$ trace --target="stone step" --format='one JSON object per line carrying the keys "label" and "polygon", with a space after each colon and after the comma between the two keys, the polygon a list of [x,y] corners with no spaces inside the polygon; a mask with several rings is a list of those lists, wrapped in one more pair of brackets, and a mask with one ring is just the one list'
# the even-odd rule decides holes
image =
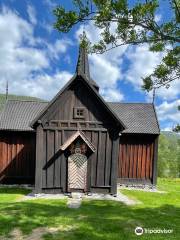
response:
{"label": "stone step", "polygon": [[72,198],[68,199],[68,200],[67,204],[68,208],[79,208],[81,204],[81,201],[83,200],[79,199],[75,199]]}
{"label": "stone step", "polygon": [[72,192],[71,195],[72,198],[75,199],[81,199],[83,197],[84,193],[74,192]]}

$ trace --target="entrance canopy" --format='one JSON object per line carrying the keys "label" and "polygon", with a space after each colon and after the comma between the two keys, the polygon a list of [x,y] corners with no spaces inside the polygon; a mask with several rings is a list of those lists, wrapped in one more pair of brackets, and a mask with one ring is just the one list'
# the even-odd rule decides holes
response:
{"label": "entrance canopy", "polygon": [[96,150],[95,146],[93,144],[86,136],[82,131],[79,130],[76,132],[64,142],[64,144],[60,146],[60,149],[63,151],[67,149],[79,136],[86,144],[91,150],[93,152],[97,151]]}

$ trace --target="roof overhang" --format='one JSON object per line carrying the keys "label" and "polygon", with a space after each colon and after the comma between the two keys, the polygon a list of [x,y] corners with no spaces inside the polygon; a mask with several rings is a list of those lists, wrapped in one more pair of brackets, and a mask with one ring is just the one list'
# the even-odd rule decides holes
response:
{"label": "roof overhang", "polygon": [[91,150],[93,152],[97,151],[96,150],[95,146],[93,144],[86,136],[82,131],[79,130],[72,135],[65,141],[63,145],[60,146],[60,149],[63,151],[67,149],[79,136],[86,144]]}

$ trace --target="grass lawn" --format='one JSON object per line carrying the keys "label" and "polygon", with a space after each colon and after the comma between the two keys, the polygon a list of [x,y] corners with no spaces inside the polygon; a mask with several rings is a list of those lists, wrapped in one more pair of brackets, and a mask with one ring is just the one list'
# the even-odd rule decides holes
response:
{"label": "grass lawn", "polygon": [[[50,239],[57,240],[82,240],[116,240],[120,239],[124,240],[139,239],[180,239],[180,179],[171,180],[167,179],[158,179],[158,186],[159,190],[167,191],[167,193],[160,194],[160,193],[145,192],[132,190],[121,190],[121,192],[134,199],[141,201],[143,203],[133,206],[127,206],[118,202],[106,201],[84,201],[79,209],[71,209],[67,208],[65,200],[31,200],[19,202],[18,200],[24,195],[28,193],[29,190],[12,188],[0,188],[0,239],[11,239],[10,236],[14,229],[19,229],[24,235],[31,234],[36,228],[54,228],[59,229],[54,233],[45,233],[44,231],[43,239],[50,240]],[[136,226],[141,226],[147,228],[173,229],[173,234],[144,234],[140,236],[135,235],[134,230]],[[25,235],[23,240],[26,239]]]}

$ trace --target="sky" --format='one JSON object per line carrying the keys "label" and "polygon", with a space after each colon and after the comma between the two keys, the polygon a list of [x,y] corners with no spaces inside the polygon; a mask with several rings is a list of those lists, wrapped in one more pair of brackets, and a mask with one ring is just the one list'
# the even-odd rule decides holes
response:
{"label": "sky", "polygon": [[[5,93],[7,80],[9,82],[9,94],[27,95],[49,100],[58,92],[71,77],[75,71],[77,61],[79,44],[79,36],[83,30],[83,25],[78,25],[66,34],[61,34],[52,27],[55,20],[52,11],[59,3],[70,9],[72,0],[43,0],[39,1],[35,0],[0,0],[0,93]],[[123,102],[152,102],[152,93],[148,94],[141,90],[142,81],[142,77],[151,74],[156,65],[159,64],[162,58],[162,53],[154,53],[149,51],[147,44],[136,46],[123,46],[101,55],[93,54],[89,56],[91,77],[97,82],[100,87],[100,93],[106,101]],[[177,107],[180,103],[180,81],[178,80],[171,84],[169,89],[162,88],[156,92],[155,104],[161,130],[169,130],[180,121],[180,111],[178,112]],[[93,26],[92,23],[86,23],[85,28],[87,37],[93,42],[97,41],[99,38],[100,31]],[[168,17],[168,8],[165,6],[158,12],[156,17],[160,22],[163,17]]]}

